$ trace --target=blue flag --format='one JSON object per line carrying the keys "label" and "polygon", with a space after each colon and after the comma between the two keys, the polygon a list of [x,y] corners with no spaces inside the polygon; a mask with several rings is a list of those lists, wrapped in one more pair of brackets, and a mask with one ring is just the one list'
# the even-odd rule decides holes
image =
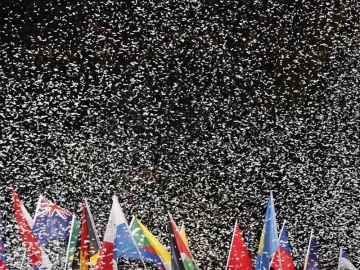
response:
{"label": "blue flag", "polygon": [[290,249],[290,245],[289,244],[286,230],[285,225],[281,231],[279,239],[279,244],[287,253],[291,255],[292,254]]}
{"label": "blue flag", "polygon": [[308,252],[306,257],[305,260],[305,265],[304,270],[320,270],[321,268],[321,264],[319,258],[315,237],[311,234],[310,239]]}
{"label": "blue flag", "polygon": [[277,232],[276,225],[275,211],[274,208],[272,193],[271,193],[269,198],[266,212],[264,222],[264,224],[260,241],[257,257],[256,261],[255,270],[269,270],[271,260],[275,252],[278,248]]}
{"label": "blue flag", "polygon": [[33,230],[41,245],[44,245],[48,242],[54,240],[67,240],[70,234],[71,224],[73,216],[71,212],[58,206],[42,196],[40,196],[38,207],[35,216]]}
{"label": "blue flag", "polygon": [[4,263],[2,264],[6,264],[6,254],[3,241],[3,236],[1,228],[2,221],[2,217],[0,213],[0,260]]}
{"label": "blue flag", "polygon": [[338,267],[339,270],[357,270],[355,266],[352,264],[347,255],[344,251],[343,252],[341,247],[339,262]]}

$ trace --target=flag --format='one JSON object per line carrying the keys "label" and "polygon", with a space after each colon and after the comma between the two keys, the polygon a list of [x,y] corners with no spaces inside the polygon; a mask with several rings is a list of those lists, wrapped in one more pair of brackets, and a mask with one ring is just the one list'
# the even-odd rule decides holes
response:
{"label": "flag", "polygon": [[321,268],[321,264],[319,259],[319,255],[317,249],[316,241],[314,236],[313,235],[312,230],[311,232],[308,250],[307,254],[305,258],[304,270],[320,270]]}
{"label": "flag", "polygon": [[272,192],[271,191],[267,206],[262,233],[259,246],[255,270],[268,270],[270,266],[271,259],[278,247],[277,231],[276,226],[275,210],[274,208]]}
{"label": "flag", "polygon": [[182,224],[180,231],[181,238],[182,238],[187,247],[189,247],[188,241],[186,233],[184,224]]}
{"label": "flag", "polygon": [[9,270],[5,263],[5,261],[4,263],[1,259],[0,262],[0,270]]}
{"label": "flag", "polygon": [[193,258],[188,248],[181,237],[180,234],[177,229],[176,225],[171,216],[169,212],[169,218],[170,222],[169,223],[170,238],[171,258],[172,256],[171,265],[171,269],[174,270],[191,270],[195,269]]}
{"label": "flag", "polygon": [[[6,252],[4,247],[3,236],[1,228],[2,220],[2,216],[0,212],[0,260],[3,264],[4,266],[6,263]],[[0,269],[1,270],[1,266]]]}
{"label": "flag", "polygon": [[134,216],[129,227],[135,243],[136,244],[139,251],[143,260],[147,262],[149,262],[158,265],[160,270],[161,269],[166,270],[165,266],[163,264],[161,259],[145,235],[139,224],[137,219]]}
{"label": "flag", "polygon": [[236,222],[235,224],[229,255],[226,269],[235,270],[253,270],[252,262],[247,249],[239,227]]}
{"label": "flag", "polygon": [[72,214],[69,210],[64,209],[53,203],[41,195],[40,196],[34,222],[33,230],[40,243],[40,244],[44,245],[48,242],[54,240],[67,240],[69,237],[70,230],[72,218]]}
{"label": "flag", "polygon": [[2,216],[0,213],[0,270],[8,270],[7,266],[6,265],[6,254],[3,241],[3,236],[1,228],[2,220]]}
{"label": "flag", "polygon": [[155,236],[142,224],[140,220],[137,220],[137,222],[142,230],[144,234],[155,250],[157,254],[161,259],[165,268],[169,270],[171,265],[171,256],[170,254]]}
{"label": "flag", "polygon": [[111,210],[103,242],[101,248],[99,258],[95,270],[102,270],[117,269],[116,260],[119,258],[129,258],[133,259],[142,260],[138,250],[131,235],[127,222],[120,205],[116,196],[114,196]]}
{"label": "flag", "polygon": [[342,247],[340,250],[340,255],[338,267],[339,270],[357,270],[357,268],[352,264],[348,258],[347,254],[343,251],[342,252]]}
{"label": "flag", "polygon": [[89,247],[89,243],[87,243],[88,239],[87,216],[86,203],[85,205],[85,201],[82,208],[82,212],[81,227],[80,234],[77,241],[77,249],[75,252],[74,259],[72,265],[72,269],[75,270],[90,270],[90,266]]}
{"label": "flag", "polygon": [[15,215],[21,237],[26,250],[29,257],[33,266],[48,269],[50,270],[52,265],[48,257],[42,248],[32,229],[34,222],[30,215],[25,208],[21,202],[19,197],[12,187],[12,193],[14,204]]}
{"label": "flag", "polygon": [[81,223],[80,234],[78,238],[73,261],[72,262],[72,270],[89,270],[91,265],[95,265],[99,254],[100,246],[95,226],[88,204],[86,200],[84,200],[82,211]]}
{"label": "flag", "polygon": [[75,216],[76,215],[73,215],[73,219],[70,231],[68,246],[68,250],[67,257],[69,261],[73,261],[75,252],[76,251],[77,241],[77,240],[79,236],[81,225],[80,223]]}
{"label": "flag", "polygon": [[[274,255],[273,258],[271,265],[271,269],[276,270],[295,270],[294,263],[293,265],[292,255],[286,232],[285,226],[283,224],[283,227],[280,233],[279,241],[279,245],[278,249]],[[280,258],[282,263],[281,262],[281,267],[280,264]]]}

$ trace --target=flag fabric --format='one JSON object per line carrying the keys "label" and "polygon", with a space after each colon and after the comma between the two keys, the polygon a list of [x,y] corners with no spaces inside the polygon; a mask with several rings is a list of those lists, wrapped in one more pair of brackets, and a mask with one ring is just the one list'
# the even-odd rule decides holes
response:
{"label": "flag fabric", "polygon": [[357,269],[351,262],[348,257],[346,253],[341,249],[340,254],[339,262],[338,267],[339,270],[357,270]]}
{"label": "flag fabric", "polygon": [[184,224],[182,224],[180,231],[180,235],[187,247],[189,247],[188,241],[185,228]]}
{"label": "flag fabric", "polygon": [[319,254],[318,254],[316,242],[315,237],[314,238],[312,231],[310,237],[308,250],[307,254],[305,258],[304,270],[320,270],[321,268],[321,264],[319,258]]}
{"label": "flag fabric", "polygon": [[158,265],[159,269],[166,270],[166,268],[163,264],[161,259],[154,248],[152,246],[150,242],[145,235],[139,224],[137,219],[134,216],[130,224],[129,228],[132,235],[135,243],[140,253],[142,258],[144,261],[152,263]]}
{"label": "flag fabric", "polygon": [[235,225],[229,254],[229,255],[226,269],[235,270],[253,270],[252,262],[245,244],[245,242],[242,236],[242,235],[241,231],[236,221]]}
{"label": "flag fabric", "polygon": [[41,267],[42,269],[46,269],[50,270],[52,265],[47,255],[42,248],[32,229],[34,222],[30,215],[26,209],[21,202],[19,197],[12,187],[12,193],[14,204],[15,215],[21,237],[26,250],[31,262],[34,267]]}
{"label": "flag fabric", "polygon": [[5,263],[5,261],[4,263],[1,259],[0,262],[0,270],[9,270]]}
{"label": "flag fabric", "polygon": [[41,195],[40,196],[34,222],[33,230],[40,243],[44,245],[48,242],[54,240],[68,240],[71,226],[72,217],[72,213],[68,210],[64,209],[53,203]]}
{"label": "flag fabric", "polygon": [[[0,212],[0,260],[4,266],[6,263],[6,252],[4,247],[3,236],[1,228],[2,222],[2,216]],[[1,262],[0,264],[0,270],[1,270]]]}
{"label": "flag fabric", "polygon": [[259,246],[255,270],[268,270],[270,267],[270,263],[273,256],[278,247],[278,245],[275,211],[273,201],[272,191],[270,195],[267,206],[262,233]]}
{"label": "flag fabric", "polygon": [[[279,245],[278,249],[274,255],[273,258],[270,269],[277,270],[295,270],[294,264],[292,259],[292,255],[285,227],[284,225],[280,233],[279,240]],[[280,259],[281,261],[281,266],[280,263]]]}
{"label": "flag fabric", "polygon": [[95,265],[99,254],[100,246],[95,226],[88,204],[86,200],[84,200],[82,211],[81,224],[80,233],[78,238],[73,261],[72,262],[72,270],[89,270],[91,265]]}
{"label": "flag fabric", "polygon": [[171,270],[185,270],[185,268],[178,244],[176,240],[176,236],[175,234],[177,229],[176,228],[175,224],[172,223],[171,218],[170,221],[169,228],[170,238],[170,242],[171,262]]}
{"label": "flag fabric", "polygon": [[0,213],[0,270],[8,270],[7,266],[6,265],[6,254],[3,241],[3,236],[1,228],[2,220],[2,216]]}
{"label": "flag fabric", "polygon": [[68,250],[67,257],[69,261],[73,261],[75,252],[76,251],[77,241],[80,232],[81,224],[75,216],[76,215],[73,215],[73,219],[70,231],[68,246]]}
{"label": "flag fabric", "polygon": [[116,196],[114,196],[111,210],[103,242],[102,244],[98,261],[96,265],[96,270],[102,270],[117,269],[117,264],[116,262],[118,258],[129,258],[138,260],[142,260],[138,250],[131,235],[127,222],[120,205]]}
{"label": "flag fabric", "polygon": [[86,206],[85,201],[82,208],[82,212],[81,227],[80,234],[77,241],[77,249],[75,252],[74,259],[72,265],[72,269],[75,270],[89,270],[90,268],[89,246],[88,242],[87,244],[88,239],[87,216]]}
{"label": "flag fabric", "polygon": [[169,270],[171,266],[171,256],[170,254],[155,236],[142,224],[140,220],[137,219],[137,222],[142,230],[145,236],[148,240],[156,252],[157,254],[161,259],[163,264],[167,270]]}
{"label": "flag fabric", "polygon": [[191,270],[195,269],[194,261],[192,256],[188,248],[181,237],[179,232],[178,231],[175,223],[172,218],[170,214],[169,215],[169,221],[170,219],[169,225],[170,237],[171,259],[172,257],[171,264],[171,269],[174,270]]}

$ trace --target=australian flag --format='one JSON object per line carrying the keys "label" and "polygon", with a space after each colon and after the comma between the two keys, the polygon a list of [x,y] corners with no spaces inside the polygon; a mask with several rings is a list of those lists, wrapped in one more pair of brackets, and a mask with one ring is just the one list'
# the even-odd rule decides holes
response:
{"label": "australian flag", "polygon": [[35,217],[33,230],[41,245],[45,245],[47,242],[55,240],[67,240],[70,233],[73,216],[71,212],[58,206],[42,196],[41,195],[39,201]]}

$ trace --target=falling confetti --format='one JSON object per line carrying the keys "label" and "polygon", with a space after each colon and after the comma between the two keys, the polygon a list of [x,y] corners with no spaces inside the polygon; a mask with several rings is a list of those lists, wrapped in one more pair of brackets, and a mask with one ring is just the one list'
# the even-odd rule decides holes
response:
{"label": "falling confetti", "polygon": [[[225,269],[234,224],[237,219],[253,262],[256,256],[269,192],[273,190],[278,226],[287,219],[287,230],[296,269],[302,269],[311,229],[314,229],[323,269],[335,269],[341,245],[355,265],[360,265],[359,198],[359,55],[360,45],[358,5],[355,1],[308,1],[294,0],[246,1],[206,0],[200,1],[80,0],[2,0],[0,4],[0,80],[2,105],[0,109],[0,163],[2,228],[8,265],[19,268],[24,253],[14,216],[9,185],[14,186],[27,209],[33,216],[40,194],[80,216],[82,200],[87,197],[101,240],[105,231],[113,194],[117,195],[128,221],[135,215],[169,250],[168,210],[175,222],[186,225],[190,249],[200,269]],[[46,247],[55,269],[64,269],[66,243],[55,243]],[[123,260],[123,269],[143,268],[141,263]],[[26,258],[23,269],[31,269]]]}

